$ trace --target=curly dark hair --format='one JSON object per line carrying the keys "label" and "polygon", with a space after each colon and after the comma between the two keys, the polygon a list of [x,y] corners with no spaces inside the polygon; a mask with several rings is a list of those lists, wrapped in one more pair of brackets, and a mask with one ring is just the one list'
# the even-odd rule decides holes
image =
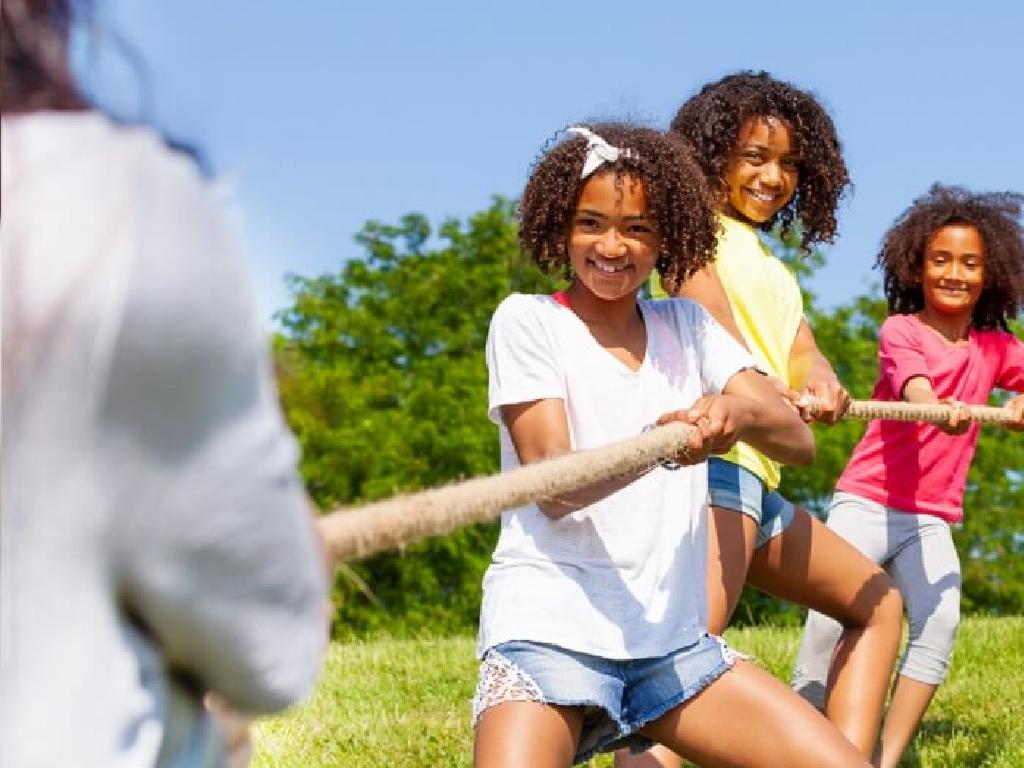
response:
{"label": "curly dark hair", "polygon": [[0,4],[0,113],[5,115],[40,110],[83,110],[87,105],[74,82],[68,61],[68,49],[72,23],[80,17],[89,17],[91,3],[80,0],[21,0]]}
{"label": "curly dark hair", "polygon": [[[614,162],[605,163],[594,174],[614,172],[619,180],[628,174],[644,183],[649,212],[661,241],[656,267],[660,275],[670,281],[681,282],[713,259],[716,239],[717,225],[704,177],[685,144],[654,129],[624,123],[601,123],[585,126],[614,146],[630,150]],[[586,179],[580,178],[589,144],[582,136],[570,135],[566,139],[561,131],[548,144],[535,164],[519,204],[519,239],[522,250],[547,272],[566,270],[569,263],[567,241],[579,196]]]}
{"label": "curly dark hair", "polygon": [[837,230],[836,211],[839,200],[850,182],[834,124],[824,108],[812,94],[773,77],[766,72],[744,72],[733,73],[707,85],[681,106],[671,123],[670,130],[689,141],[709,182],[722,188],[729,163],[736,149],[740,130],[748,119],[758,117],[774,117],[785,123],[792,134],[795,150],[799,158],[799,174],[796,193],[785,206],[760,227],[767,231],[780,224],[783,234],[788,234],[798,217],[801,227],[801,246],[806,251],[815,242],[833,242]]}
{"label": "curly dark hair", "polygon": [[977,228],[985,245],[985,285],[973,312],[972,325],[979,329],[1008,329],[1008,321],[1018,315],[1024,303],[1024,233],[1021,223],[1024,195],[1012,192],[972,193],[962,187],[934,184],[924,196],[917,198],[886,232],[875,266],[884,270],[884,287],[890,313],[911,314],[924,308],[921,276],[924,254],[931,237],[944,225],[965,224]]}

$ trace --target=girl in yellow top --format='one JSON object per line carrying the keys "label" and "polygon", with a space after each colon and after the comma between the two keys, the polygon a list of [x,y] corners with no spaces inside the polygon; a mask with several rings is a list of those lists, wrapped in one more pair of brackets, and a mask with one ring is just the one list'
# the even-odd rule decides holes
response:
{"label": "girl in yellow top", "polygon": [[[689,142],[716,193],[720,228],[715,260],[682,285],[665,284],[668,293],[697,300],[754,355],[762,372],[773,378],[781,395],[796,404],[802,395],[814,396],[824,407],[814,417],[833,424],[847,408],[850,399],[817,346],[804,318],[800,288],[785,266],[762,244],[756,229],[768,230],[780,223],[785,231],[799,221],[803,247],[832,240],[836,230],[835,210],[849,180],[832,120],[812,95],[762,73],[735,73],[707,86],[681,107],[671,125],[671,133]],[[748,445],[738,444],[730,453],[709,459],[708,629],[715,634],[724,631],[745,581],[786,600],[809,606],[838,620],[846,628],[833,662],[825,714],[867,757],[873,752],[892,663],[898,650],[902,603],[887,574],[808,513],[779,495],[780,466]],[[680,764],[675,756],[662,752],[635,758],[619,755],[619,766]],[[656,284],[654,294],[666,295]]]}

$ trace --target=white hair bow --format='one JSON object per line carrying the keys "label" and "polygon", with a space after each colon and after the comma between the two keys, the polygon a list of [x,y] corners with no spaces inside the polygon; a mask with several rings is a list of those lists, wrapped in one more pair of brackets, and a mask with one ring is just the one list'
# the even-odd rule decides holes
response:
{"label": "white hair bow", "polygon": [[574,124],[566,129],[566,133],[579,135],[587,139],[588,145],[586,157],[581,174],[581,178],[585,179],[606,162],[614,163],[621,157],[631,157],[631,150],[627,148],[620,148],[613,146],[601,137],[586,127]]}

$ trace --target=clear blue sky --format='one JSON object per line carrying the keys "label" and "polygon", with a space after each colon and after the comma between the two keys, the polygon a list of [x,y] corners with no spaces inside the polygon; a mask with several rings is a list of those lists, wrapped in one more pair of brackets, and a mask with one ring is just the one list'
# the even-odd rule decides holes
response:
{"label": "clear blue sky", "polygon": [[[1024,187],[1024,105],[1020,48],[1024,3],[1001,0],[870,3],[792,2],[559,2],[555,0],[396,2],[136,0],[99,2],[97,47],[106,53],[89,68],[103,98],[203,148],[217,170],[232,175],[242,203],[261,310],[266,317],[288,302],[281,278],[288,271],[310,275],[337,270],[344,260],[360,253],[351,238],[368,218],[392,222],[408,211],[420,211],[437,223],[445,216],[465,216],[486,206],[492,194],[518,196],[537,150],[553,132],[570,122],[591,118],[634,117],[663,127],[681,103],[703,83],[737,69],[764,69],[815,91],[832,111],[856,188],[840,208],[840,239],[827,252],[829,263],[811,285],[826,305],[836,305],[867,289],[879,237],[894,217],[935,180],[986,190]],[[143,83],[118,63],[110,32],[133,46],[149,74]]]}

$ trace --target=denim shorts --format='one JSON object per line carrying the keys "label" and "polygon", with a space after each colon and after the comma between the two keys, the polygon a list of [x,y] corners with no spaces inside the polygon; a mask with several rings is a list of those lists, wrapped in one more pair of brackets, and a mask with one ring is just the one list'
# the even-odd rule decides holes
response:
{"label": "denim shorts", "polygon": [[509,641],[488,649],[481,660],[480,678],[473,704],[473,725],[487,708],[505,701],[535,701],[554,705],[584,707],[583,727],[575,758],[577,764],[598,753],[628,746],[639,753],[654,743],[637,731],[696,695],[730,669],[735,656],[720,637],[705,634],[692,644],[661,657],[625,660],[610,659],[572,651],[553,645],[528,641]]}
{"label": "denim shorts", "polygon": [[759,548],[786,529],[792,521],[795,513],[794,505],[777,491],[769,490],[760,478],[749,470],[736,464],[717,457],[710,457],[707,462],[708,472],[709,505],[741,512],[754,519],[759,525],[754,546]]}

